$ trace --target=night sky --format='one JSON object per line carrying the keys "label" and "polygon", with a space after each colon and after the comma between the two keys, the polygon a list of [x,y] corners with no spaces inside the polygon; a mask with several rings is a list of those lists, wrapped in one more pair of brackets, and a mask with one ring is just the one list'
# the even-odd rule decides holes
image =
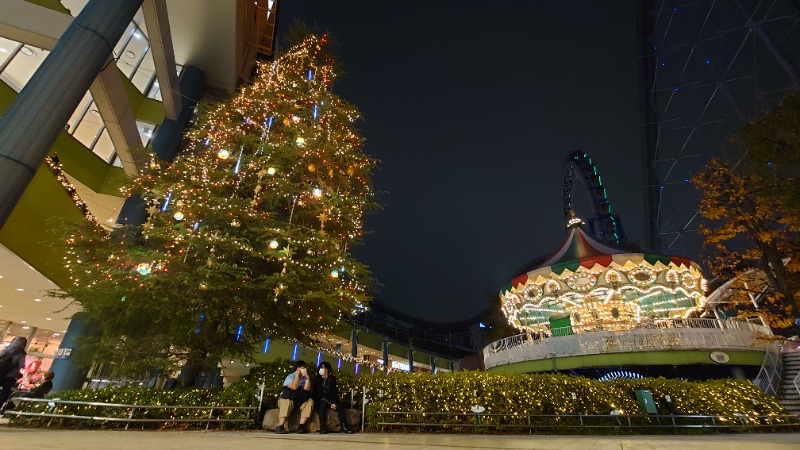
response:
{"label": "night sky", "polygon": [[[366,138],[366,152],[381,161],[373,179],[384,208],[367,217],[365,245],[356,251],[357,257],[370,266],[382,287],[375,294],[375,300],[406,315],[445,324],[471,318],[486,309],[501,289],[521,266],[538,256],[554,251],[566,236],[562,215],[561,183],[564,158],[573,150],[585,150],[596,161],[614,211],[620,215],[627,236],[637,242],[644,243],[637,45],[635,2],[618,0],[504,1],[472,1],[386,2],[370,0],[293,0],[280,2],[278,35],[286,31],[296,18],[334,36],[339,44],[334,50],[346,72],[333,91],[358,106],[364,117],[359,129]],[[588,203],[581,188],[576,192],[578,216],[588,217]]]}

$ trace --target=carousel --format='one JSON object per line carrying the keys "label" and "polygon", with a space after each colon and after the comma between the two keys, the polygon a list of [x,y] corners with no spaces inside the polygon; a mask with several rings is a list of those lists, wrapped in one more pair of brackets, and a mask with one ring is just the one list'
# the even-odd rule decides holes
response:
{"label": "carousel", "polygon": [[698,265],[686,258],[655,253],[624,251],[602,242],[581,229],[583,222],[570,211],[567,215],[567,238],[553,253],[537,259],[522,268],[500,292],[502,310],[509,323],[519,330],[519,334],[496,341],[484,348],[484,368],[489,371],[508,373],[563,372],[604,379],[614,374],[627,374],[631,377],[660,376],[699,379],[755,376],[764,361],[771,331],[760,324],[715,317],[711,308],[706,308],[706,282]]}
{"label": "carousel", "polygon": [[555,335],[607,330],[625,330],[638,327],[655,326],[662,320],[698,316],[705,302],[706,282],[697,264],[685,258],[651,253],[632,253],[610,247],[592,238],[580,227],[584,223],[573,214],[568,224],[569,233],[565,241],[553,254],[541,261],[536,261],[524,269],[501,292],[502,310],[511,325],[525,332]]}

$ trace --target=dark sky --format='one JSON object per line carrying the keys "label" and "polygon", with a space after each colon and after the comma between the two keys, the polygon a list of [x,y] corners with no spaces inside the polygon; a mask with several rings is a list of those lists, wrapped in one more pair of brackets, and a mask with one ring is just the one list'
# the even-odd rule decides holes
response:
{"label": "dark sky", "polygon": [[[356,256],[369,265],[382,287],[375,300],[405,314],[436,322],[454,322],[477,315],[488,306],[487,292],[495,296],[519,267],[536,257],[553,251],[565,239],[561,200],[563,162],[569,152],[582,149],[595,159],[615,212],[620,215],[628,237],[643,243],[642,195],[635,2],[617,0],[388,2],[369,0],[285,0],[280,3],[278,34],[283,33],[296,18],[333,34],[340,45],[335,50],[346,72],[333,91],[359,107],[365,119],[360,128],[367,141],[366,152],[381,161],[373,180],[384,209],[370,215],[365,223],[369,234]],[[577,194],[579,215],[589,216],[582,190]]]}

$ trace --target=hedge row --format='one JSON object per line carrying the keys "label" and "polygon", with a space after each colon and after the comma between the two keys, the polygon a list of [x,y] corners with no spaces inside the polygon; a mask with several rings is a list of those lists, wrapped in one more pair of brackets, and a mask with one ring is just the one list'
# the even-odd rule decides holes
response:
{"label": "hedge row", "polygon": [[[377,411],[396,411],[468,413],[473,406],[480,405],[485,408],[484,414],[504,414],[504,417],[483,416],[484,423],[526,424],[528,414],[561,416],[576,415],[607,415],[614,409],[626,414],[642,414],[635,395],[636,390],[648,390],[652,392],[659,414],[671,414],[665,398],[670,395],[674,413],[684,415],[736,416],[739,421],[758,423],[758,417],[769,416],[771,423],[788,423],[787,413],[774,398],[763,393],[747,381],[725,379],[703,382],[691,382],[660,378],[648,378],[636,380],[619,379],[605,382],[563,375],[504,375],[481,372],[458,372],[438,374],[377,373],[356,375],[345,373],[339,374],[339,384],[342,400],[349,399],[351,390],[356,393],[355,398],[360,404],[362,388],[368,388],[367,426],[374,429],[379,420]],[[114,388],[59,392],[52,395],[64,400],[144,405],[221,406],[257,406],[258,383],[265,383],[263,402],[266,408],[275,408],[281,384],[293,367],[290,361],[280,360],[258,366],[239,382],[222,390],[160,390],[141,388]],[[58,413],[88,416],[127,417],[128,409],[65,405],[59,407]],[[170,419],[176,418],[205,418],[209,411],[153,409],[134,413],[136,418]],[[464,418],[437,416],[425,418],[427,423],[456,423]],[[248,412],[228,410],[220,413],[226,418],[248,418]],[[45,411],[47,404],[35,403],[22,406],[29,411]],[[124,425],[87,422],[82,425],[111,427]],[[412,416],[396,416],[392,420],[420,420]],[[224,425],[228,428],[244,428],[250,423]],[[559,418],[554,417],[546,420],[563,423]]]}

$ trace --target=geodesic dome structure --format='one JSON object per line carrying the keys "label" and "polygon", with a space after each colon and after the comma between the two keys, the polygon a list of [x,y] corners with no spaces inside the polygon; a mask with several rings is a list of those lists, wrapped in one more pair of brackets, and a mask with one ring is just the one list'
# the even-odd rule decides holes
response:
{"label": "geodesic dome structure", "polygon": [[568,237],[553,254],[526,268],[500,291],[502,309],[510,324],[521,330],[555,332],[570,334],[586,331],[621,330],[657,324],[659,319],[687,317],[704,306],[706,283],[698,265],[686,258],[653,253],[632,253],[610,247],[597,241],[582,230],[580,219],[572,218]]}

